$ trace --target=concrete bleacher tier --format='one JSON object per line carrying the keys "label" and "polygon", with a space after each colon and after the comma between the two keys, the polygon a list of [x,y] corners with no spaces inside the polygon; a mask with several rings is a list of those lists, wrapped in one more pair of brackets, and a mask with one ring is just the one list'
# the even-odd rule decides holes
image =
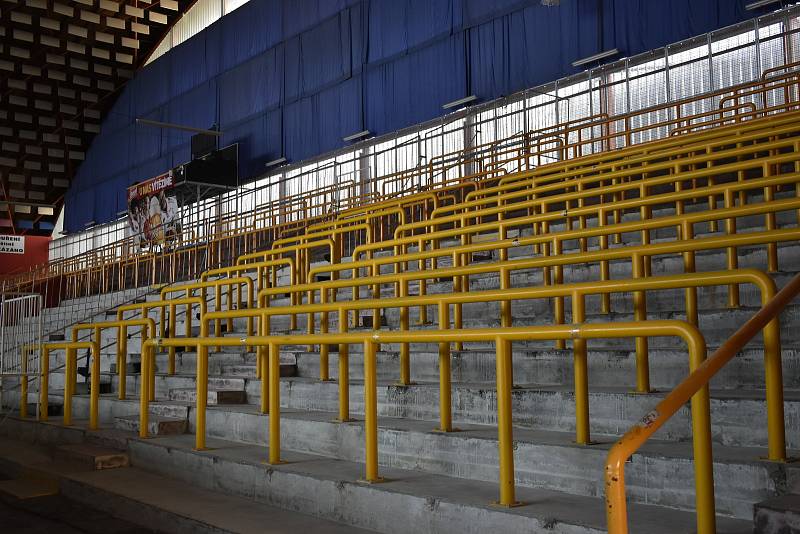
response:
{"label": "concrete bleacher tier", "polygon": [[[51,350],[46,423],[12,417],[0,432],[37,443],[26,457],[8,456],[22,466],[49,458],[49,447],[71,442],[94,447],[88,456],[123,450],[134,469],[146,472],[152,491],[198,492],[198,503],[217,501],[251,518],[253,502],[313,516],[322,521],[311,528],[338,530],[338,525],[380,532],[484,532],[488,524],[497,532],[603,533],[607,527],[604,470],[609,449],[691,373],[686,344],[678,337],[651,337],[645,345],[631,336],[583,340],[577,329],[584,324],[680,322],[697,325],[711,355],[765,304],[763,290],[748,282],[734,288],[723,275],[740,272],[756,280],[762,271],[781,289],[800,272],[800,113],[789,112],[543,166],[525,172],[471,182],[455,196],[448,185],[427,217],[401,224],[404,213],[425,204],[429,196],[345,211],[332,222],[309,227],[241,260],[239,269],[222,269],[204,279],[251,277],[259,294],[246,297],[223,286],[179,290],[186,281],[155,289],[138,300],[161,329],[145,440],[140,437],[142,337],[139,328],[130,327],[124,363],[118,355],[118,329],[84,330],[77,339],[100,341],[99,430],[86,430],[91,396],[79,389],[72,399],[73,426],[60,425],[65,383],[65,350]],[[800,493],[800,464],[763,459],[776,443],[768,431],[764,336],[759,334],[709,381],[716,528],[721,532],[754,532],[767,532],[783,508],[772,499]],[[654,533],[692,532],[706,528],[697,520],[692,411],[686,404],[624,466],[630,531]],[[577,333],[563,345],[551,340],[514,341],[511,404],[515,497],[521,506],[497,506],[499,461],[497,354],[494,341],[413,342],[413,333],[438,329],[465,331],[573,323]],[[62,473],[62,491],[103,508],[116,507],[143,521],[166,521],[180,531],[237,530],[220,519],[154,502],[135,486],[77,472]],[[157,303],[192,294],[204,299],[207,313],[236,310],[231,319],[211,320],[208,331],[242,343],[208,350],[206,449],[196,451],[198,354],[194,346],[168,352],[164,339],[198,336],[205,318],[197,307],[176,306],[165,319]],[[795,456],[800,448],[800,308],[793,302],[780,314],[780,351],[786,456]],[[364,344],[335,341],[345,318],[351,333],[408,332],[410,342],[380,342],[376,356],[377,458],[383,483],[363,483],[368,435]],[[268,373],[267,350],[248,344],[251,317],[260,336],[329,334],[331,343],[283,343],[279,354],[280,464],[266,464],[270,417],[263,394]],[[524,295],[481,303],[480,292],[561,286],[586,290],[585,314],[575,310],[572,298]],[[635,293],[618,288],[604,297],[587,286],[605,281],[653,281],[684,273],[684,280]],[[582,444],[577,415],[581,392],[575,369],[583,352],[587,367],[590,440]],[[449,361],[451,428],[442,431],[442,359]],[[442,317],[440,307],[412,300],[455,294],[464,297]],[[361,307],[346,314],[317,310],[312,304],[356,302]],[[345,366],[349,380],[347,420],[342,423],[340,370]],[[91,321],[115,320],[119,301]],[[126,398],[119,398],[119,366],[125,366]],[[62,301],[61,309],[81,308],[86,299]],[[642,357],[649,359],[647,382],[642,382]],[[693,272],[711,274],[692,287]],[[86,366],[87,350],[78,351],[78,366]],[[142,317],[141,311],[130,309],[121,318]],[[40,400],[29,393],[29,414]],[[262,310],[271,309],[268,333]]]}

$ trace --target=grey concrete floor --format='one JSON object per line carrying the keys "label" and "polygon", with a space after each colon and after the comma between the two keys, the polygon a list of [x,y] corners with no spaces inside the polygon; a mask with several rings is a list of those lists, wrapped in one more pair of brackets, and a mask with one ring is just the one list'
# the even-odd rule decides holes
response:
{"label": "grey concrete floor", "polygon": [[80,533],[93,534],[143,534],[155,532],[117,518],[61,496],[56,495],[12,502],[0,501],[0,518],[2,518],[2,532],[6,534],[76,534]]}

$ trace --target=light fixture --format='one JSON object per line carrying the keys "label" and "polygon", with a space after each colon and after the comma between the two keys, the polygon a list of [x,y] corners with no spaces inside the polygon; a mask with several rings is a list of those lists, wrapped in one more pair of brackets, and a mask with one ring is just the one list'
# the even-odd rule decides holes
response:
{"label": "light fixture", "polygon": [[469,95],[469,96],[447,103],[442,106],[443,109],[449,109],[459,107],[459,106],[468,104],[477,100],[479,98],[475,95]]}
{"label": "light fixture", "polygon": [[552,7],[559,6],[560,4],[560,0],[541,0],[541,4],[544,6],[548,7]]}
{"label": "light fixture", "polygon": [[575,67],[581,66],[590,63],[619,54],[619,50],[616,48],[610,50],[604,51],[594,55],[584,58],[572,62],[572,66]]}
{"label": "light fixture", "polygon": [[363,130],[363,131],[356,133],[350,135],[343,138],[343,141],[348,142],[365,137],[371,135],[371,132],[368,130]]}
{"label": "light fixture", "polygon": [[265,163],[265,167],[270,168],[268,167],[273,167],[278,166],[284,164],[288,161],[286,157],[281,157],[279,158]]}
{"label": "light fixture", "polygon": [[745,5],[745,10],[753,10],[761,7],[780,2],[782,0],[759,0]]}
{"label": "light fixture", "polygon": [[93,226],[97,224],[96,221],[92,220],[84,224],[84,227],[88,228],[89,227]]}
{"label": "light fixture", "polygon": [[216,130],[206,129],[171,123],[164,122],[141,118],[136,118],[134,123],[170,129],[175,129],[219,137],[223,135],[223,132]]}

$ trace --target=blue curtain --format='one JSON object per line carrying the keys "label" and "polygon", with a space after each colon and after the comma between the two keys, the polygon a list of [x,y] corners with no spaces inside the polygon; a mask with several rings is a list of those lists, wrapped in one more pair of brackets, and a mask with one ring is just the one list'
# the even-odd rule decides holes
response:
{"label": "blue curtain", "polygon": [[264,162],[283,156],[294,162],[343,146],[343,137],[365,129],[380,135],[442,115],[442,104],[473,94],[486,101],[577,72],[572,61],[615,47],[627,57],[762,14],[745,10],[746,0],[562,0],[560,7],[543,7],[540,0],[252,0],[140,70],[124,89],[105,119],[66,195],[65,227],[70,231],[83,229],[85,221],[111,221],[124,206],[124,189],[134,181],[149,178],[190,159],[189,133],[135,125],[137,116],[205,128],[217,122],[224,133],[221,144],[240,143],[240,177],[245,181],[262,173]]}

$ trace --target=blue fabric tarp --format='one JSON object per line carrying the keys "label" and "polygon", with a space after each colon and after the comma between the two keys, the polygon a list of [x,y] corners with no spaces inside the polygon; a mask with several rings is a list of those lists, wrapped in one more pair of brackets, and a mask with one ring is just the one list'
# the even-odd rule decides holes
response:
{"label": "blue fabric tarp", "polygon": [[293,163],[345,145],[341,138],[364,129],[380,135],[443,115],[442,104],[473,94],[485,101],[577,72],[571,63],[576,59],[617,47],[623,56],[630,56],[762,14],[744,9],[745,0],[562,0],[559,7],[543,7],[540,0],[252,0],[140,70],[124,89],[106,117],[67,194],[66,229],[81,230],[87,220],[106,221],[118,211],[120,190],[132,181],[151,177],[189,160],[189,133],[134,124],[137,117],[206,128],[217,122],[225,134],[220,144],[240,142],[240,176],[245,182],[263,172],[263,163],[285,155]]}

